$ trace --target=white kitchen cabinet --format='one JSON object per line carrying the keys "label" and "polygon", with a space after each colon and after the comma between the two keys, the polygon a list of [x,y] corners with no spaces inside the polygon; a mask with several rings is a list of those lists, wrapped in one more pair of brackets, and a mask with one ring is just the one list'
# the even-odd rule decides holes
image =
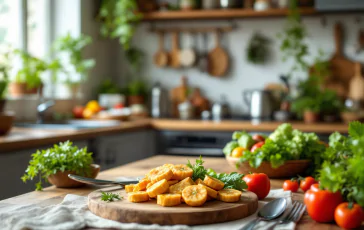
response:
{"label": "white kitchen cabinet", "polygon": [[[33,181],[29,181],[24,184],[20,178],[23,176],[31,158],[31,154],[35,153],[37,149],[45,149],[51,147],[50,145],[48,146],[43,146],[36,149],[31,149],[25,150],[6,153],[0,153],[0,182],[1,186],[0,193],[0,200],[4,199],[35,190],[35,184],[38,180]],[[76,141],[73,143],[79,147],[84,147],[88,145],[88,141]]]}
{"label": "white kitchen cabinet", "polygon": [[152,130],[143,130],[139,131],[135,131],[98,137],[91,141],[89,146],[90,150],[94,152],[94,158],[96,163],[101,165],[101,170],[107,169],[125,164],[138,160],[144,159],[156,154],[156,132]]}

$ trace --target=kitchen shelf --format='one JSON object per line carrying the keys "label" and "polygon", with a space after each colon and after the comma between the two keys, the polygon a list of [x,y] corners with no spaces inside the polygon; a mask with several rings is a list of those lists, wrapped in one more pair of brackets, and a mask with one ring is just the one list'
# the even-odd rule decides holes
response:
{"label": "kitchen shelf", "polygon": [[[253,18],[276,17],[282,17],[288,15],[288,9],[271,9],[264,11],[256,11],[252,9],[218,9],[214,10],[201,10],[179,11],[159,11],[147,13],[144,13],[143,21],[152,21],[175,20],[192,20],[219,19],[223,19],[246,18]],[[312,7],[301,7],[300,10],[301,15],[315,15],[319,13]]]}

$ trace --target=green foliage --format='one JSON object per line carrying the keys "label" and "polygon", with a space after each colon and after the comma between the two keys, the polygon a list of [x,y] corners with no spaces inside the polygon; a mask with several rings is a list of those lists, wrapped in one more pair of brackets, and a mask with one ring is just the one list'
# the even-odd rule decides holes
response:
{"label": "green foliage", "polygon": [[6,51],[7,52],[2,53],[0,57],[0,95],[0,99],[6,98],[5,97],[6,91],[9,81],[9,72],[11,68],[10,63],[10,52]]}
{"label": "green foliage", "polygon": [[121,93],[121,89],[114,83],[111,80],[107,79],[109,80],[104,80],[101,84],[98,91],[99,94],[119,94]]}
{"label": "green foliage", "polygon": [[[64,36],[57,39],[53,45],[56,52],[63,52],[67,53],[69,59],[69,63],[73,66],[75,72],[81,75],[81,81],[87,80],[87,74],[89,70],[95,66],[95,59],[83,59],[82,55],[82,51],[83,51],[85,47],[92,43],[92,38],[86,35],[82,35],[78,37],[72,37],[70,33]],[[60,61],[57,61],[54,66],[55,68],[59,67]],[[68,79],[68,83],[76,83]]]}
{"label": "green foliage", "polygon": [[253,144],[255,143],[253,139],[252,140],[252,136],[247,133],[243,132],[242,133],[239,138],[238,141],[239,146],[244,148],[246,149],[250,149]]}
{"label": "green foliage", "polygon": [[279,126],[266,140],[264,145],[258,150],[253,153],[249,151],[245,151],[243,155],[240,159],[240,162],[248,162],[253,167],[258,168],[263,161],[269,161],[274,169],[282,165],[288,160],[311,159],[314,163],[314,168],[310,170],[316,170],[320,168],[321,162],[320,154],[325,151],[325,146],[319,142],[319,139],[316,134],[312,133],[304,133],[298,130],[292,128],[291,124],[286,123]]}
{"label": "green foliage", "polygon": [[131,96],[146,96],[147,94],[147,87],[145,83],[141,81],[134,81],[130,83],[129,83],[127,87],[127,94]]}
{"label": "green foliage", "polygon": [[212,169],[207,169],[203,166],[204,160],[203,162],[201,155],[200,158],[195,160],[197,161],[196,162],[193,166],[189,160],[188,161],[187,166],[191,168],[193,170],[193,174],[192,179],[195,180],[199,178],[202,180],[204,179],[206,175],[216,178],[220,180],[225,184],[224,188],[229,188],[236,189],[242,191],[242,190],[247,188],[247,185],[244,180],[242,180],[244,174],[240,174],[236,172],[228,173],[217,173]]}
{"label": "green foliage", "polygon": [[42,190],[42,179],[47,180],[48,176],[55,174],[59,171],[63,172],[66,171],[70,171],[78,175],[85,176],[90,175],[91,171],[91,165],[93,161],[92,157],[92,153],[89,153],[86,148],[79,149],[77,146],[73,146],[72,142],[68,141],[63,143],[59,143],[59,145],[55,145],[51,148],[44,150],[38,150],[36,153],[32,154],[32,160],[30,161],[25,173],[21,179],[24,182],[31,180],[38,176],[40,181],[36,185],[36,190]]}
{"label": "green foliage", "polygon": [[233,141],[228,142],[223,149],[223,153],[227,156],[229,156],[233,150],[234,149],[237,147],[239,147],[239,145],[237,141],[233,140]]}
{"label": "green foliage", "polygon": [[255,33],[251,38],[246,51],[246,57],[248,61],[254,64],[263,64],[267,61],[268,57],[269,59],[270,51],[268,46],[270,45],[270,40],[261,34],[257,33]]}
{"label": "green foliage", "polygon": [[16,75],[15,82],[18,83],[26,83],[28,88],[30,89],[32,88],[36,88],[42,85],[42,81],[41,77],[43,73],[47,71],[48,64],[44,61],[24,51],[20,50],[16,50],[15,49],[14,54],[19,56],[21,59],[23,64],[22,68],[19,69]]}
{"label": "green foliage", "polygon": [[121,195],[119,195],[114,193],[102,192],[101,191],[102,196],[101,194],[101,200],[104,201],[108,202],[112,202],[116,200],[120,200],[123,198],[119,196]]}
{"label": "green foliage", "polygon": [[138,8],[137,4],[135,0],[103,0],[99,12],[99,17],[102,22],[101,29],[101,34],[106,37],[112,38],[113,39],[117,38],[124,49],[127,50],[131,47],[131,41],[133,36],[135,32],[136,27],[142,18],[142,14],[138,13],[137,14]]}
{"label": "green foliage", "polygon": [[324,162],[320,171],[320,186],[333,192],[340,191],[345,198],[349,201],[354,201],[364,208],[364,169],[363,165],[364,159],[364,124],[357,122],[351,122],[349,125],[349,136],[347,137],[337,133],[333,133],[330,137],[330,146],[322,155]]}

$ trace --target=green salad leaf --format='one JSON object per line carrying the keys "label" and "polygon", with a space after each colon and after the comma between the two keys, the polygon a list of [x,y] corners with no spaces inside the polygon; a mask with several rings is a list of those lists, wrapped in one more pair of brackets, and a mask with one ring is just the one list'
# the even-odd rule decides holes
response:
{"label": "green salad leaf", "polygon": [[36,185],[36,190],[42,190],[42,179],[47,180],[48,176],[55,174],[59,171],[63,172],[66,171],[70,171],[78,175],[83,176],[87,176],[91,174],[91,165],[93,161],[92,157],[92,153],[89,153],[86,148],[79,149],[77,146],[73,146],[72,142],[68,141],[63,143],[59,143],[59,145],[55,145],[51,148],[44,150],[39,150],[33,154],[25,173],[21,178],[23,182],[30,180],[32,180],[37,177],[39,178],[39,182]]}
{"label": "green salad leaf", "polygon": [[227,143],[223,149],[223,153],[228,156],[232,152],[234,148],[239,147],[239,143],[238,145],[237,141],[231,141]]}
{"label": "green salad leaf", "polygon": [[118,194],[105,192],[101,192],[101,200],[104,201],[108,202],[112,202],[116,200],[120,200],[124,197],[120,197],[120,195]]}
{"label": "green salad leaf", "polygon": [[348,131],[349,136],[345,136],[338,133],[331,134],[330,139],[330,145],[322,155],[323,161],[322,168],[319,173],[320,186],[333,192],[340,191],[345,198],[349,201],[354,201],[364,208],[364,169],[363,165],[364,159],[364,124],[357,122],[350,122]]}
{"label": "green salad leaf", "polygon": [[212,169],[206,169],[203,165],[204,161],[202,160],[202,156],[199,157],[201,158],[197,159],[196,158],[196,162],[193,166],[189,160],[188,161],[187,166],[191,168],[193,170],[193,174],[192,179],[195,180],[199,178],[202,180],[204,179],[206,175],[216,178],[220,180],[225,184],[224,188],[230,188],[242,191],[243,190],[247,188],[247,185],[244,180],[241,179],[244,177],[244,174],[240,174],[236,172],[228,173],[217,173]]}

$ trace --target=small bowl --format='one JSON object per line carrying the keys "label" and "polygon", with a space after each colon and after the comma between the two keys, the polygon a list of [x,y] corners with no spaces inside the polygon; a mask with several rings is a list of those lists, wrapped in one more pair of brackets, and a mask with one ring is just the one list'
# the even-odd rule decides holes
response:
{"label": "small bowl", "polygon": [[[254,168],[249,165],[249,162],[245,162],[241,163],[237,169],[240,173],[245,174],[249,174],[250,172],[255,173],[265,173],[268,177],[273,178],[288,178],[295,177],[298,175],[304,175],[306,170],[307,170],[311,163],[311,160],[290,160],[285,162],[285,164],[277,168],[272,168],[271,164],[268,162],[262,162],[262,163],[258,168]],[[230,165],[236,169],[236,165],[239,161],[239,158],[236,158],[227,156],[226,159]]]}
{"label": "small bowl", "polygon": [[[48,179],[49,182],[54,185],[58,188],[69,188],[80,187],[84,185],[85,184],[71,179],[68,176],[68,174],[75,174],[74,172],[68,171],[63,171],[65,172],[58,171],[57,173],[49,176]],[[96,164],[91,164],[92,173],[91,174],[90,178],[96,178],[100,170],[100,166]]]}

